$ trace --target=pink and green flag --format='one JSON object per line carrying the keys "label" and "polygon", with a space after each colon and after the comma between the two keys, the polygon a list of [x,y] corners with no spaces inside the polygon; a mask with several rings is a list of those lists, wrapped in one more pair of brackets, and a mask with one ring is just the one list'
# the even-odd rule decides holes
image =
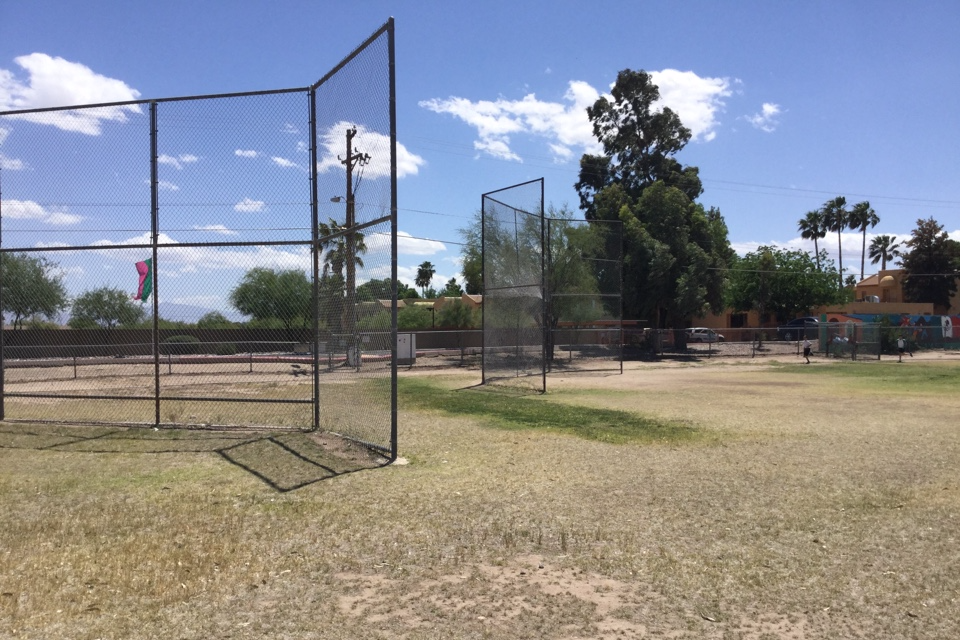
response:
{"label": "pink and green flag", "polygon": [[145,261],[137,262],[136,266],[139,276],[139,282],[137,294],[134,297],[135,300],[140,300],[145,303],[148,300],[152,290],[152,259],[148,257]]}

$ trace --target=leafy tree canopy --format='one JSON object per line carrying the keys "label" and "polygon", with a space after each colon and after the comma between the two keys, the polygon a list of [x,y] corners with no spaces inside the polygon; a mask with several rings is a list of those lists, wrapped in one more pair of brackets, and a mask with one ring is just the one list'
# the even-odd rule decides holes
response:
{"label": "leafy tree canopy", "polygon": [[222,313],[215,311],[211,311],[199,318],[197,322],[197,328],[204,329],[215,329],[230,328],[235,326],[235,324],[226,318]]}
{"label": "leafy tree canopy", "polygon": [[727,227],[718,209],[705,210],[702,205],[693,203],[680,189],[658,182],[650,186],[633,205],[615,189],[613,198],[600,198],[619,207],[619,216],[624,224],[624,315],[629,318],[648,319],[654,327],[681,329],[693,318],[709,309],[719,314],[723,307],[724,275],[734,255],[729,243]]}
{"label": "leafy tree canopy", "polygon": [[727,227],[719,211],[693,203],[703,190],[697,167],[684,167],[673,157],[691,140],[691,133],[670,108],[654,109],[661,94],[649,75],[643,71],[621,70],[609,97],[601,97],[588,110],[594,134],[603,147],[604,156],[583,155],[576,189],[587,220],[619,220],[623,222],[624,316],[648,320],[652,326],[679,328],[707,309],[721,310],[724,274],[733,254],[727,238]]}
{"label": "leafy tree canopy", "polygon": [[134,302],[127,293],[120,289],[109,287],[104,287],[84,292],[74,300],[71,309],[71,315],[68,325],[75,329],[87,329],[92,328],[113,329],[119,326],[133,326],[143,321],[146,314],[142,306]]}
{"label": "leafy tree canopy", "polygon": [[479,328],[481,321],[480,313],[476,310],[465,304],[460,300],[454,300],[443,305],[436,313],[436,326],[440,328],[453,328],[458,329]]}
{"label": "leafy tree canopy", "polygon": [[[231,304],[241,313],[259,321],[277,319],[288,332],[295,327],[305,328],[309,326],[312,320],[311,306],[312,296],[312,286],[305,273],[295,270],[276,270],[258,267],[247,272],[238,285],[230,294]],[[338,288],[342,297],[342,288]]]}
{"label": "leafy tree canopy", "polygon": [[784,249],[773,246],[761,246],[755,251],[734,259],[729,273],[725,296],[727,305],[737,311],[743,312],[757,310],[761,315],[772,314],[781,323],[798,316],[807,314],[814,308],[823,305],[843,302],[847,293],[836,288],[838,272],[831,261],[822,254],[819,269],[816,261],[805,251]]}
{"label": "leafy tree canopy", "polygon": [[38,316],[51,319],[67,308],[68,302],[62,274],[57,264],[40,257],[24,253],[0,254],[0,283],[2,283],[2,312],[10,317],[14,328],[22,328],[24,320]]}
{"label": "leafy tree canopy", "polygon": [[691,133],[672,110],[666,107],[655,111],[654,107],[660,97],[659,90],[647,72],[628,70],[620,71],[610,97],[602,96],[587,111],[595,136],[602,145],[604,154],[600,156],[586,154],[581,158],[579,179],[575,186],[587,218],[593,220],[598,214],[594,207],[596,197],[605,187],[618,183],[631,198],[638,198],[646,188],[658,181],[679,189],[692,201],[702,193],[702,185],[696,167],[684,167],[673,157],[691,140]]}
{"label": "leafy tree canopy", "polygon": [[942,226],[930,217],[925,220],[919,219],[910,239],[905,242],[906,248],[901,257],[901,266],[904,272],[903,287],[905,300],[909,302],[919,302],[932,303],[942,309],[949,308],[951,299],[957,290],[957,277],[960,270],[960,242],[950,239]]}
{"label": "leafy tree canopy", "polygon": [[456,278],[451,278],[446,284],[444,288],[440,293],[440,296],[449,297],[457,297],[463,295],[463,289],[457,281]]}

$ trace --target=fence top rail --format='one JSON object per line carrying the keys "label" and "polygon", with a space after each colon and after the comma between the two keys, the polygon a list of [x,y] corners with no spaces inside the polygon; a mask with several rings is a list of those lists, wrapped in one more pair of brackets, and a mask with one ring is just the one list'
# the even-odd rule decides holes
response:
{"label": "fence top rail", "polygon": [[16,110],[10,110],[0,111],[0,116],[12,116],[39,113],[101,108],[171,102],[244,97],[293,93],[306,93],[310,91],[310,87],[299,87],[294,88],[213,94],[147,99],[78,105],[69,105]]}

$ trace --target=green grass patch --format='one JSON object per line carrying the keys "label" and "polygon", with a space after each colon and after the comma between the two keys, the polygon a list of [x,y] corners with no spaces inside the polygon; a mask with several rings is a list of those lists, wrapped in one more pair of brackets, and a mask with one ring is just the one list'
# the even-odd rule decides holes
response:
{"label": "green grass patch", "polygon": [[922,393],[938,395],[945,393],[955,394],[960,385],[960,368],[953,362],[926,361],[910,360],[908,355],[902,363],[894,361],[872,362],[843,362],[833,363],[828,367],[809,367],[797,364],[784,365],[784,369],[809,377],[843,380],[843,385],[871,390],[888,394],[913,394]]}
{"label": "green grass patch", "polygon": [[679,422],[652,418],[630,412],[551,402],[550,396],[532,395],[521,396],[489,389],[449,389],[422,379],[400,379],[398,383],[399,401],[422,409],[441,411],[450,414],[480,418],[490,425],[505,429],[528,429],[545,430],[608,443],[672,443],[693,441],[702,438],[702,432],[690,425]]}

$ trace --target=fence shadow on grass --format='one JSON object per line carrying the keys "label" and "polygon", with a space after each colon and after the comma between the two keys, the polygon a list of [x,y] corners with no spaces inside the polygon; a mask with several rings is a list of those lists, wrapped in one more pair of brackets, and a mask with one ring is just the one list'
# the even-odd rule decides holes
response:
{"label": "fence shadow on grass", "polygon": [[0,449],[24,449],[92,454],[129,454],[214,453],[229,463],[253,475],[278,492],[293,491],[333,477],[387,465],[388,460],[364,447],[333,434],[293,432],[267,433],[247,431],[177,430],[143,428],[14,423],[0,423]]}

